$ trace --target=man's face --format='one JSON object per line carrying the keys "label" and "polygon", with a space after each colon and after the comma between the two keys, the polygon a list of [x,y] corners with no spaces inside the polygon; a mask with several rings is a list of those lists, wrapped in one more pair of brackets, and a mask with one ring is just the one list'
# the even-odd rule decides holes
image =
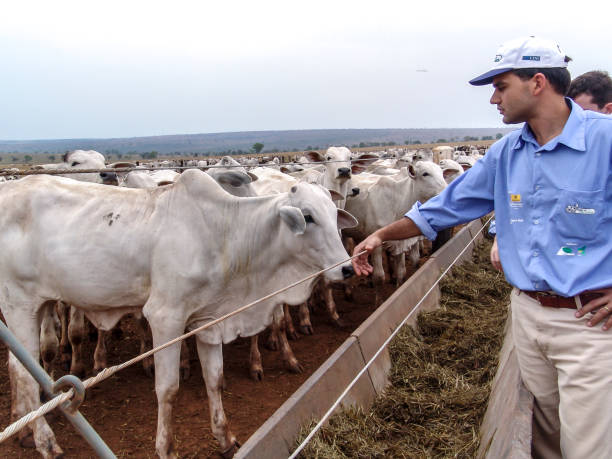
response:
{"label": "man's face", "polygon": [[495,104],[502,115],[504,124],[513,124],[527,121],[533,112],[533,110],[536,100],[531,92],[532,80],[522,80],[511,72],[507,72],[497,76],[493,80],[494,92],[490,100],[490,104]]}
{"label": "man's face", "polygon": [[593,102],[593,98],[592,95],[585,93],[580,93],[573,99],[579,106],[585,110],[589,110],[601,113],[606,113],[604,110],[599,108],[597,104]]}

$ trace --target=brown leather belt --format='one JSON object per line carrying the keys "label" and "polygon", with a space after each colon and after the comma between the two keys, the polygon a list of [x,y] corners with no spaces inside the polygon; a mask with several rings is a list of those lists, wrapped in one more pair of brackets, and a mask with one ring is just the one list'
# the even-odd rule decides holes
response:
{"label": "brown leather belt", "polygon": [[[565,297],[543,291],[527,291],[521,290],[521,292],[529,296],[539,302],[543,306],[547,307],[576,309],[577,307],[576,302],[574,297]],[[603,295],[601,293],[589,292],[584,292],[579,295],[582,305],[584,305],[590,301]]]}

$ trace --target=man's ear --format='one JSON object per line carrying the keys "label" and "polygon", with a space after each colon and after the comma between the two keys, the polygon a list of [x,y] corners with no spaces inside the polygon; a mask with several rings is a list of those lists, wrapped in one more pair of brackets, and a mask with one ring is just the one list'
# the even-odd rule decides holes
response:
{"label": "man's ear", "polygon": [[612,102],[607,102],[609,103],[605,104],[602,110],[603,113],[608,115],[612,114]]}
{"label": "man's ear", "polygon": [[548,86],[550,86],[550,84],[544,75],[544,74],[540,73],[536,73],[532,78],[532,80],[534,84],[533,89],[533,93],[534,95],[538,95]]}

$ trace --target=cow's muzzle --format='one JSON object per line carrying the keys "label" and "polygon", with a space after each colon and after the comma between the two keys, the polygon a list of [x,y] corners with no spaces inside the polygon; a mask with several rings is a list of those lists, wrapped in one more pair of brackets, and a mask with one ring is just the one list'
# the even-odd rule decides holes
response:
{"label": "cow's muzzle", "polygon": [[104,185],[113,185],[117,186],[118,185],[118,181],[117,174],[114,172],[100,172],[100,176]]}
{"label": "cow's muzzle", "polygon": [[337,171],[337,178],[350,178],[351,176],[351,169],[347,167],[342,167],[344,168],[338,168]]}
{"label": "cow's muzzle", "polygon": [[344,279],[347,279],[353,276],[355,273],[353,268],[352,265],[348,265],[350,266],[343,266],[342,269],[342,274]]}

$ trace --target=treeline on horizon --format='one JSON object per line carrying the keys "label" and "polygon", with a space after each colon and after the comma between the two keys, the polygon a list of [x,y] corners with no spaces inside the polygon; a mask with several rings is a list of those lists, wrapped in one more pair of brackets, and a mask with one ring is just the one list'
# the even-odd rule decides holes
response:
{"label": "treeline on horizon", "polygon": [[[60,162],[63,153],[76,149],[95,150],[105,155],[109,161],[122,160],[154,159],[161,157],[200,157],[262,153],[296,152],[325,149],[332,145],[344,145],[353,149],[359,148],[386,147],[438,143],[486,141],[498,139],[512,129],[497,129],[493,128],[471,129],[461,129],[333,130],[291,131],[265,131],[245,133],[201,134],[148,137],[125,139],[82,139],[22,141],[0,141],[0,163],[8,164],[52,162]],[[215,144],[220,148],[212,150],[211,145]],[[413,135],[398,137],[400,135],[409,133]],[[358,134],[363,138],[368,140],[359,140]]]}

